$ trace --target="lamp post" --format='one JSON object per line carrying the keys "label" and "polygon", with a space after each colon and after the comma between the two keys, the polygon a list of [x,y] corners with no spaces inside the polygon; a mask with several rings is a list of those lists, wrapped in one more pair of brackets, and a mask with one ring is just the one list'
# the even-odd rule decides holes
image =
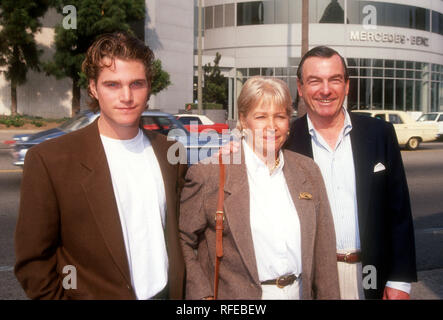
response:
{"label": "lamp post", "polygon": [[[308,52],[309,48],[309,0],[302,0],[302,34],[301,53],[301,57],[302,57]],[[306,106],[303,99],[299,97],[298,102],[297,110],[298,112],[298,117],[300,117],[306,114]]]}
{"label": "lamp post", "polygon": [[198,114],[202,114],[202,81],[202,0],[198,0],[198,81],[197,88],[198,110]]}

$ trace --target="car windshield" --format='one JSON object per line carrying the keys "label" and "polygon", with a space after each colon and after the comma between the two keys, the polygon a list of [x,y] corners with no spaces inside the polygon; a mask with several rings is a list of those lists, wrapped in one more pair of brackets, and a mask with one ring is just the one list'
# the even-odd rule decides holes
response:
{"label": "car windshield", "polygon": [[423,114],[423,115],[419,117],[417,121],[435,121],[435,119],[436,119],[438,115],[436,114]]}
{"label": "car windshield", "polygon": [[198,124],[202,124],[201,120],[197,117],[176,117],[181,123],[185,125]]}
{"label": "car windshield", "polygon": [[62,131],[70,132],[81,128],[89,123],[89,118],[86,116],[82,114],[78,115],[77,115],[72,118],[68,120],[60,126],[59,125],[59,129],[64,130]]}

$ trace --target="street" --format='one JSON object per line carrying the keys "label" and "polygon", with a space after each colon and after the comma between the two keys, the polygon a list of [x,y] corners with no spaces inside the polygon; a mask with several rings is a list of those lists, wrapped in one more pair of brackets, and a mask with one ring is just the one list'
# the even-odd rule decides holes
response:
{"label": "street", "polygon": [[[422,143],[418,151],[402,151],[402,155],[406,172],[410,192],[416,239],[417,261],[417,266],[419,273],[419,282],[412,285],[412,299],[443,299],[443,179],[443,142]],[[3,141],[11,138],[12,134],[6,131],[0,133],[0,263],[0,299],[27,299],[13,273],[14,257],[14,249],[13,238],[19,203],[19,192],[21,180],[21,170],[11,165],[12,159],[9,151]]]}

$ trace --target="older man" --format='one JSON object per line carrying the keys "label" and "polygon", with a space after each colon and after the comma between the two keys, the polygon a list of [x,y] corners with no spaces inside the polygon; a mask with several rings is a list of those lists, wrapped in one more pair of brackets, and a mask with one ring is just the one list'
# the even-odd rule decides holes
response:
{"label": "older man", "polygon": [[313,158],[320,167],[327,189],[333,215],[336,234],[337,258],[341,295],[341,299],[408,299],[412,282],[416,280],[415,246],[409,194],[401,156],[393,126],[381,120],[351,114],[342,106],[349,89],[349,79],[346,65],[343,58],[334,50],[328,47],[320,46],[312,49],[302,58],[298,70],[298,92],[307,105],[307,114],[293,123],[287,148]]}

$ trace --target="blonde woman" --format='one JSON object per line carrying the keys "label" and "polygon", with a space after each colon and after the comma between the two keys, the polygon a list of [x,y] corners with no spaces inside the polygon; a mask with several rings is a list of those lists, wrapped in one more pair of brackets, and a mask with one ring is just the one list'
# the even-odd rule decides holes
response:
{"label": "blonde woman", "polygon": [[[226,164],[226,169],[224,210],[225,214],[223,239],[224,255],[220,264],[218,299],[339,299],[339,291],[335,250],[335,237],[332,218],[324,184],[319,169],[311,159],[282,148],[288,136],[290,115],[292,114],[291,98],[287,84],[278,79],[259,77],[254,77],[246,81],[238,99],[239,125],[244,137],[240,145],[241,164]],[[211,299],[213,295],[213,285],[215,253],[215,221],[219,176],[219,165],[198,163],[188,170],[185,186],[182,193],[179,228],[187,272],[186,299]]]}

